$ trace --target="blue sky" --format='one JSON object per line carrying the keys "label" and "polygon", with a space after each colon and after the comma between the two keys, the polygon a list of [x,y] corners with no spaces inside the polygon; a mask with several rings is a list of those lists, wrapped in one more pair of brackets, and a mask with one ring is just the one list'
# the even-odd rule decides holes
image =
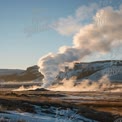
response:
{"label": "blue sky", "polygon": [[[73,15],[77,9],[81,6],[86,5],[86,6],[93,3],[97,3],[98,0],[0,0],[0,60],[0,68],[17,68],[24,69],[29,66],[36,65],[40,57],[50,52],[57,52],[59,47],[65,45],[71,46],[72,45],[72,41],[73,35],[63,35],[54,30],[49,27],[49,24],[54,22],[58,20],[60,18],[64,18],[68,16],[73,16]],[[36,28],[40,23],[42,28],[38,31]],[[121,3],[112,3],[111,5],[117,6]],[[29,33],[29,29],[33,30],[36,29],[31,34]],[[105,5],[105,3],[102,4]]]}

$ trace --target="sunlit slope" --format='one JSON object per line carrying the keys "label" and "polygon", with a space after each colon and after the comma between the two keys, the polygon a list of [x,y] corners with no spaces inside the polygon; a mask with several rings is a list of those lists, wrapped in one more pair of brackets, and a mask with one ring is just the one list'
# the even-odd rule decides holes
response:
{"label": "sunlit slope", "polygon": [[78,63],[74,63],[74,66],[72,68],[66,67],[65,66],[65,71],[61,71],[57,77],[58,81],[59,80],[67,79],[67,80],[73,77],[74,77],[78,80],[83,79],[98,80],[104,76],[107,75],[108,77],[111,81],[115,81],[122,82],[122,61],[120,60],[117,61],[113,60],[110,60],[106,61],[101,61],[86,63],[87,62],[82,63],[84,62]]}

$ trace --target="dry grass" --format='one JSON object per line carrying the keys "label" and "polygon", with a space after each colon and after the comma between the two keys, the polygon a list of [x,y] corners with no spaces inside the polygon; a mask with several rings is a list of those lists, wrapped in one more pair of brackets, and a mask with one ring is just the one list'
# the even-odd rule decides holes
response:
{"label": "dry grass", "polygon": [[[67,108],[75,108],[79,109],[79,113],[82,115],[93,119],[100,120],[100,118],[106,119],[108,121],[102,121],[105,122],[112,122],[115,118],[117,116],[122,116],[122,102],[121,93],[112,93],[94,92],[63,92],[45,91],[27,91],[11,92],[8,91],[0,93],[0,109],[1,111],[6,110],[15,110],[21,112],[29,112],[33,113],[35,112],[33,106],[31,105],[50,106],[60,107]],[[69,95],[81,97],[82,98],[77,99],[73,97],[68,98]],[[89,97],[88,98],[84,96],[91,96]],[[98,99],[99,96],[103,96],[101,97]]]}

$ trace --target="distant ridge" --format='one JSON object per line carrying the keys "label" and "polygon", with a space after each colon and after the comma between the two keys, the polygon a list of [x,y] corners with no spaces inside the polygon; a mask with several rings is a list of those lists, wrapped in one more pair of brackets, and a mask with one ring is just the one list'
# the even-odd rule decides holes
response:
{"label": "distant ridge", "polygon": [[36,65],[29,67],[25,70],[13,69],[0,69],[0,82],[9,81],[27,81],[36,80],[37,79],[42,80],[44,76],[38,71],[39,67]]}

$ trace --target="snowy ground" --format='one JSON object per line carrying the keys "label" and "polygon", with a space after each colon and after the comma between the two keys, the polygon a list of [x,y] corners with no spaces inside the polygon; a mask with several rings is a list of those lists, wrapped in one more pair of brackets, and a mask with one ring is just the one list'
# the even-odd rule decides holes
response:
{"label": "snowy ground", "polygon": [[96,91],[78,92],[72,91],[74,92],[58,91],[49,91],[45,89],[36,89],[38,90],[16,91],[9,91],[0,92],[0,122],[95,122],[94,120],[101,122],[113,122],[113,120],[115,120],[116,115],[122,116],[122,101],[121,92],[113,92],[109,91],[101,92]]}
{"label": "snowy ground", "polygon": [[34,106],[36,111],[36,115],[35,113],[29,113],[25,112],[21,113],[14,111],[6,111],[6,113],[0,113],[0,122],[3,120],[5,122],[17,122],[21,120],[21,121],[28,122],[98,122],[90,119],[88,119],[82,116],[77,113],[77,110],[65,109],[67,110],[54,107],[46,108],[47,109],[43,108],[42,108],[39,106]]}

